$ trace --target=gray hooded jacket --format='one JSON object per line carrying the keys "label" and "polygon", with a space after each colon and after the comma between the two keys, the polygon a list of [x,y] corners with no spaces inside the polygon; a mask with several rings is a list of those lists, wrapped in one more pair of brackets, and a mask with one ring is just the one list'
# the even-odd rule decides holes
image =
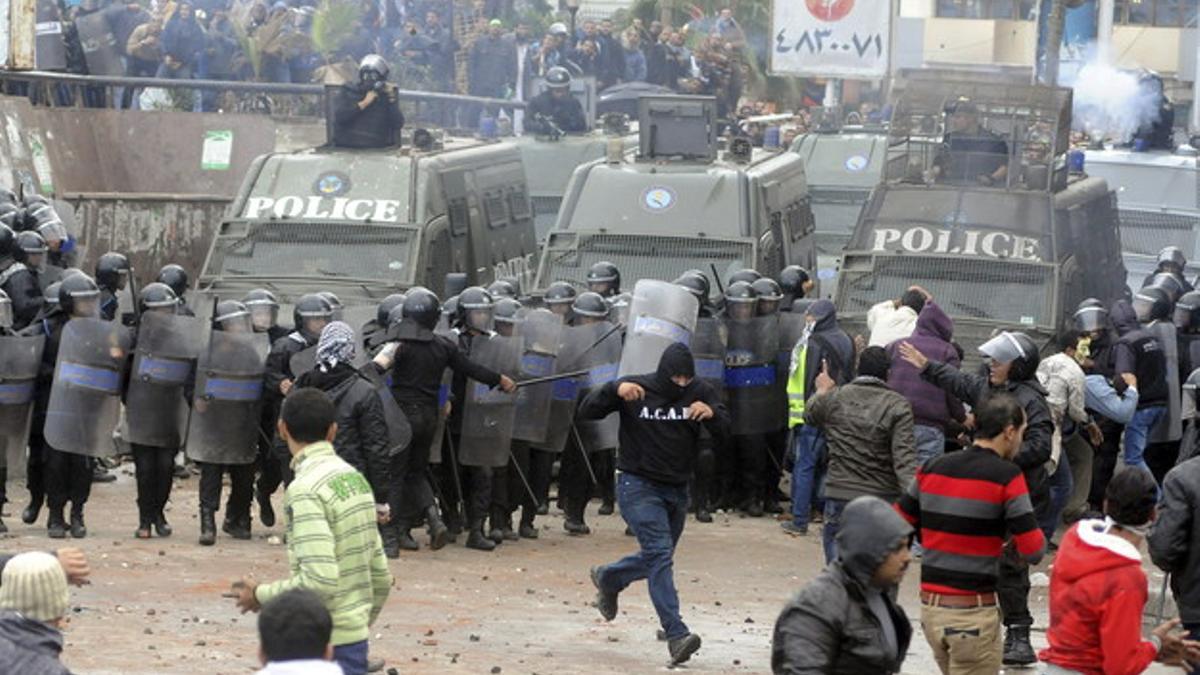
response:
{"label": "gray hooded jacket", "polygon": [[[821,674],[826,675],[899,672],[912,636],[912,628],[904,611],[890,598],[890,590],[873,587],[870,581],[879,565],[913,533],[912,527],[886,502],[875,497],[861,497],[850,502],[844,509],[837,538],[839,558],[825,568],[819,576],[803,588],[784,608],[776,622],[772,644],[772,671],[777,675]],[[890,643],[878,614],[869,607],[868,594],[878,593],[894,628],[895,644]]]}

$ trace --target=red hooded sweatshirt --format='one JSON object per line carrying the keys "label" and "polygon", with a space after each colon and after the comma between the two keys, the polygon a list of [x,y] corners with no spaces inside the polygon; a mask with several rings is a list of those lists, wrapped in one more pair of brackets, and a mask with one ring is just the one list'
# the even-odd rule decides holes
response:
{"label": "red hooded sweatshirt", "polygon": [[1063,538],[1052,572],[1050,594],[1050,627],[1046,634],[1050,647],[1038,653],[1041,661],[1090,675],[1120,675],[1141,673],[1156,659],[1157,651],[1153,643],[1142,639],[1141,630],[1142,611],[1148,596],[1146,576],[1142,569],[1140,551],[1128,541],[1108,533],[1105,520],[1085,520],[1072,527]]}

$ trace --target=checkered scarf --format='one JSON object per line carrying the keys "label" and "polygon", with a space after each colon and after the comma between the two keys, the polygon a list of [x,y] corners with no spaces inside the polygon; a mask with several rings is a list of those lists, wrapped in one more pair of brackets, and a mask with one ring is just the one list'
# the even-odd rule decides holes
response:
{"label": "checkered scarf", "polygon": [[323,372],[328,372],[341,363],[351,363],[356,354],[355,339],[355,331],[347,324],[340,321],[335,321],[326,325],[322,331],[317,346],[317,356],[318,368]]}

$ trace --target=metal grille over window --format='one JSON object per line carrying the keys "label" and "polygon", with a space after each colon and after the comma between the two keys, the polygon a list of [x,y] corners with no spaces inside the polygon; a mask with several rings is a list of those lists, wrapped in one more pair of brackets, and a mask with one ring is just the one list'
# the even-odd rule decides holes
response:
{"label": "metal grille over window", "polygon": [[917,284],[929,290],[945,310],[955,315],[1018,325],[1046,325],[1051,323],[1053,267],[1040,264],[1020,264],[1013,261],[980,259],[912,257],[901,256],[878,256],[873,259],[868,256],[848,257],[841,273],[842,282],[838,299],[838,311],[850,313],[864,312],[882,299],[899,297],[912,285]]}
{"label": "metal grille over window", "polygon": [[1167,246],[1177,246],[1186,251],[1195,250],[1197,234],[1196,230],[1200,227],[1200,219],[1193,215],[1167,213],[1126,209],[1120,210],[1122,248],[1126,253],[1152,256],[1156,256],[1161,249]]}
{"label": "metal grille over window", "polygon": [[413,279],[412,259],[417,235],[416,231],[407,227],[321,223],[292,223],[274,222],[250,225],[243,236],[222,236],[223,241],[214,248],[212,270],[224,275],[278,277],[321,276],[379,280],[398,283],[409,282]]}
{"label": "metal grille over window", "polygon": [[614,263],[621,271],[624,278],[634,279],[645,278],[673,279],[690,269],[700,269],[711,275],[711,266],[715,265],[723,279],[737,269],[754,265],[754,248],[751,243],[726,240],[637,235],[552,233],[543,260],[546,270],[543,279],[568,281],[583,287],[588,269],[596,262],[607,261]]}

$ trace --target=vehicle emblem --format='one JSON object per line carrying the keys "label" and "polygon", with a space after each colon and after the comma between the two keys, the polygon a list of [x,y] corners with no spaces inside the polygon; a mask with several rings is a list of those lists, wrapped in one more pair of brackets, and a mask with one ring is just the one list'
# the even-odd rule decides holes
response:
{"label": "vehicle emblem", "polygon": [[334,197],[343,195],[349,191],[351,183],[349,178],[346,174],[339,172],[328,172],[320,176],[314,184],[314,193],[321,196],[328,197]]}
{"label": "vehicle emblem", "polygon": [[664,211],[672,207],[676,200],[676,195],[672,189],[665,187],[657,186],[646,189],[642,195],[642,205],[647,209],[654,212],[659,212]]}

